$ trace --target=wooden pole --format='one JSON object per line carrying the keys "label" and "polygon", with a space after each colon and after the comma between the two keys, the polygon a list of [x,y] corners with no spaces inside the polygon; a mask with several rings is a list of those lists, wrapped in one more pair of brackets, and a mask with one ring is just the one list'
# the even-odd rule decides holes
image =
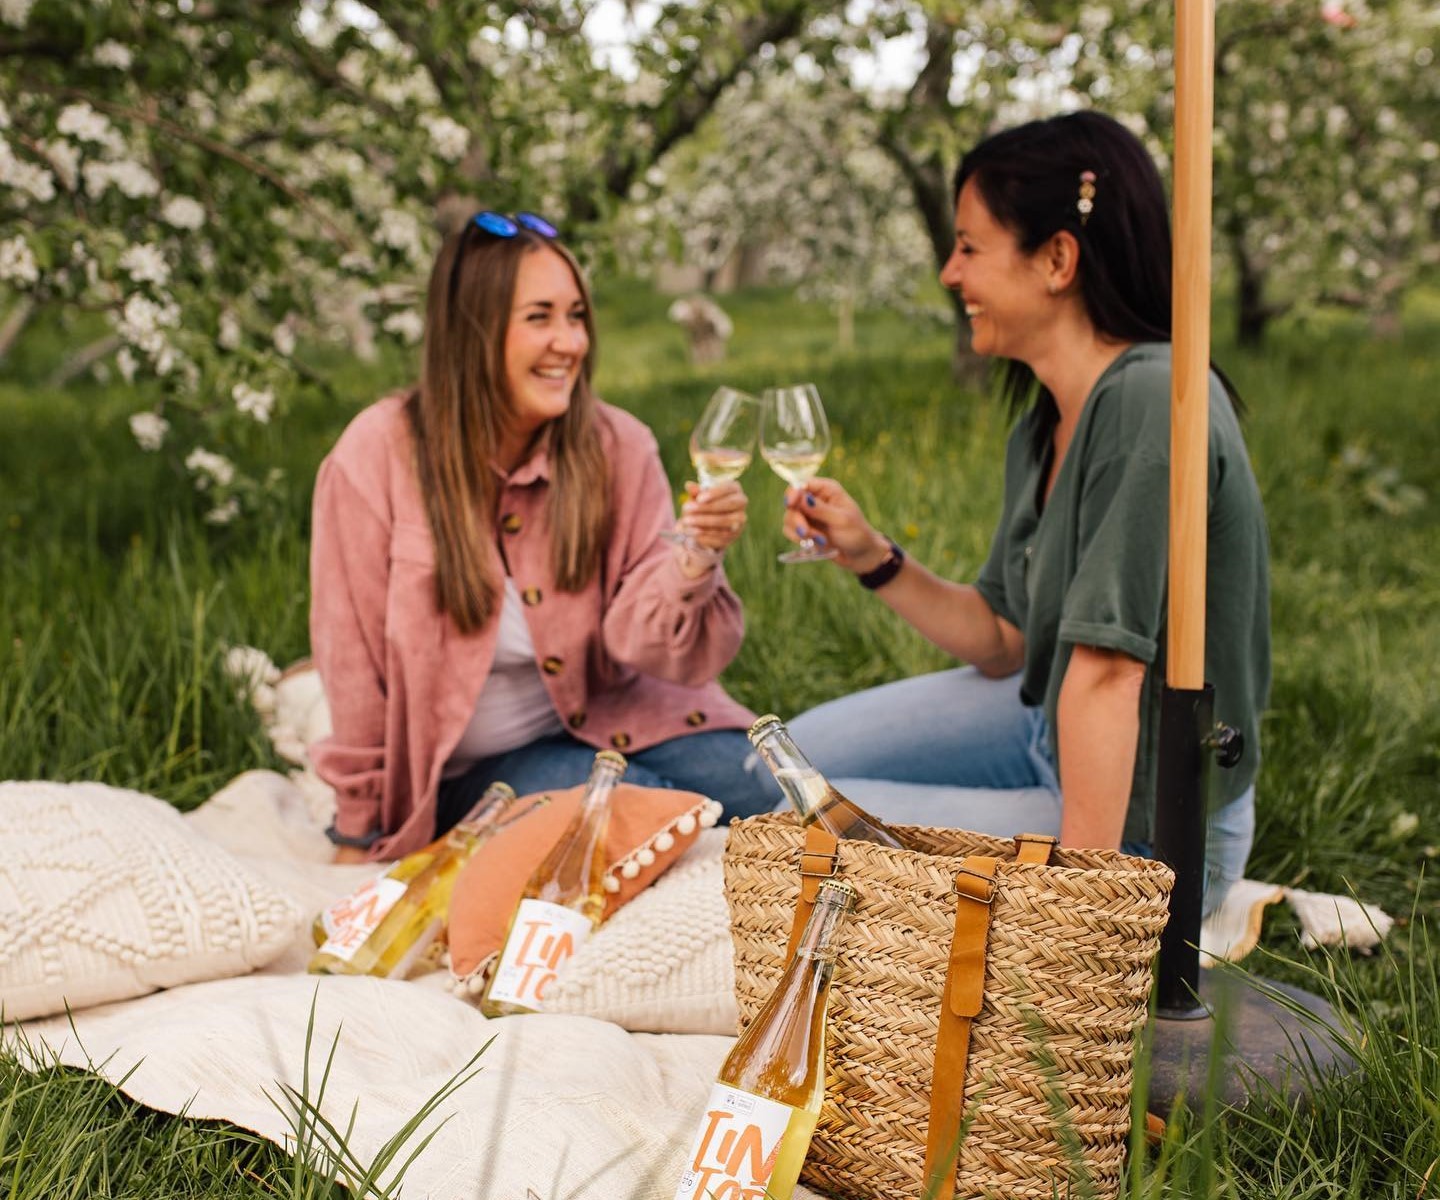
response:
{"label": "wooden pole", "polygon": [[1208,491],[1208,408],[1210,343],[1214,0],[1177,0],[1175,44],[1174,223],[1173,235],[1173,357],[1171,427],[1170,537],[1167,682],[1171,688],[1197,690],[1204,686],[1205,613]]}

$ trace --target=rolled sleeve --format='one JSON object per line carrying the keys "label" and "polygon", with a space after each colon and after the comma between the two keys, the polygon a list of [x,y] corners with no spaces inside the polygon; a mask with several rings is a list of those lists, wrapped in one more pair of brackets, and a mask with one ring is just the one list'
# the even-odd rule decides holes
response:
{"label": "rolled sleeve", "polygon": [[659,535],[673,524],[671,492],[653,437],[646,432],[646,442],[616,482],[616,523],[611,551],[616,582],[601,625],[606,652],[616,661],[668,682],[694,686],[713,680],[737,654],[744,635],[743,610],[719,566],[699,577],[689,579],[680,568],[674,548]]}
{"label": "rolled sleeve", "polygon": [[1078,527],[1077,568],[1064,599],[1058,631],[1059,641],[1121,651],[1147,664],[1154,662],[1164,618],[1168,580],[1168,524],[1169,474],[1167,462],[1154,455],[1140,452],[1107,460],[1092,468],[1081,499]]}

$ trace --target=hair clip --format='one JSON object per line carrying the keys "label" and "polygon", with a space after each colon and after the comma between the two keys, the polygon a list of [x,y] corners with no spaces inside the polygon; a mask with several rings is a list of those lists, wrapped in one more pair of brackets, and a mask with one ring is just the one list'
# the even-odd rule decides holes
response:
{"label": "hair clip", "polygon": [[1096,174],[1092,171],[1087,170],[1080,173],[1079,198],[1077,204],[1081,226],[1085,226],[1094,208],[1094,198],[1096,194]]}

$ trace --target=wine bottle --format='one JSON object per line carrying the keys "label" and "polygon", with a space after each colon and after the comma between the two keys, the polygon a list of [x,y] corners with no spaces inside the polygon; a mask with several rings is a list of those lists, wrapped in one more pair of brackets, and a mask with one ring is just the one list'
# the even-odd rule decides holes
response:
{"label": "wine bottle", "polygon": [[772,713],[756,720],[748,732],[749,739],[774,776],[804,825],[819,824],[838,838],[869,841],[894,849],[906,849],[906,844],[882,822],[836,790],[802,753],[785,725]]}
{"label": "wine bottle", "polygon": [[612,792],[627,767],[625,757],[613,751],[600,751],[595,757],[579,813],[528,881],[510,921],[495,968],[482,996],[480,1009],[488,1018],[541,1010],[549,984],[601,920],[604,909],[604,837]]}
{"label": "wine bottle", "polygon": [[316,920],[325,937],[308,966],[310,973],[359,974],[404,978],[435,942],[447,921],[450,897],[463,865],[500,829],[534,809],[534,803],[520,807],[513,789],[502,782],[492,783],[470,813],[442,837],[402,859],[354,893],[327,908]]}
{"label": "wine bottle", "polygon": [[814,907],[795,952],[778,984],[749,1027],[741,1034],[722,1066],[686,1161],[675,1200],[703,1200],[721,1196],[744,1200],[790,1200],[817,1124],[824,1096],[827,1005],[836,956],[837,934],[856,897],[854,888],[843,880],[825,879],[819,886]]}

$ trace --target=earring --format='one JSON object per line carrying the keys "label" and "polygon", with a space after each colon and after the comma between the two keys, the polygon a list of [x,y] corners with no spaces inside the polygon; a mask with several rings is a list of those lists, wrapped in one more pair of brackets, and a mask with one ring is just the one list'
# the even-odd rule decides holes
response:
{"label": "earring", "polygon": [[1058,286],[1052,281],[1047,284],[1047,290],[1048,294],[1053,296],[1058,294]]}

